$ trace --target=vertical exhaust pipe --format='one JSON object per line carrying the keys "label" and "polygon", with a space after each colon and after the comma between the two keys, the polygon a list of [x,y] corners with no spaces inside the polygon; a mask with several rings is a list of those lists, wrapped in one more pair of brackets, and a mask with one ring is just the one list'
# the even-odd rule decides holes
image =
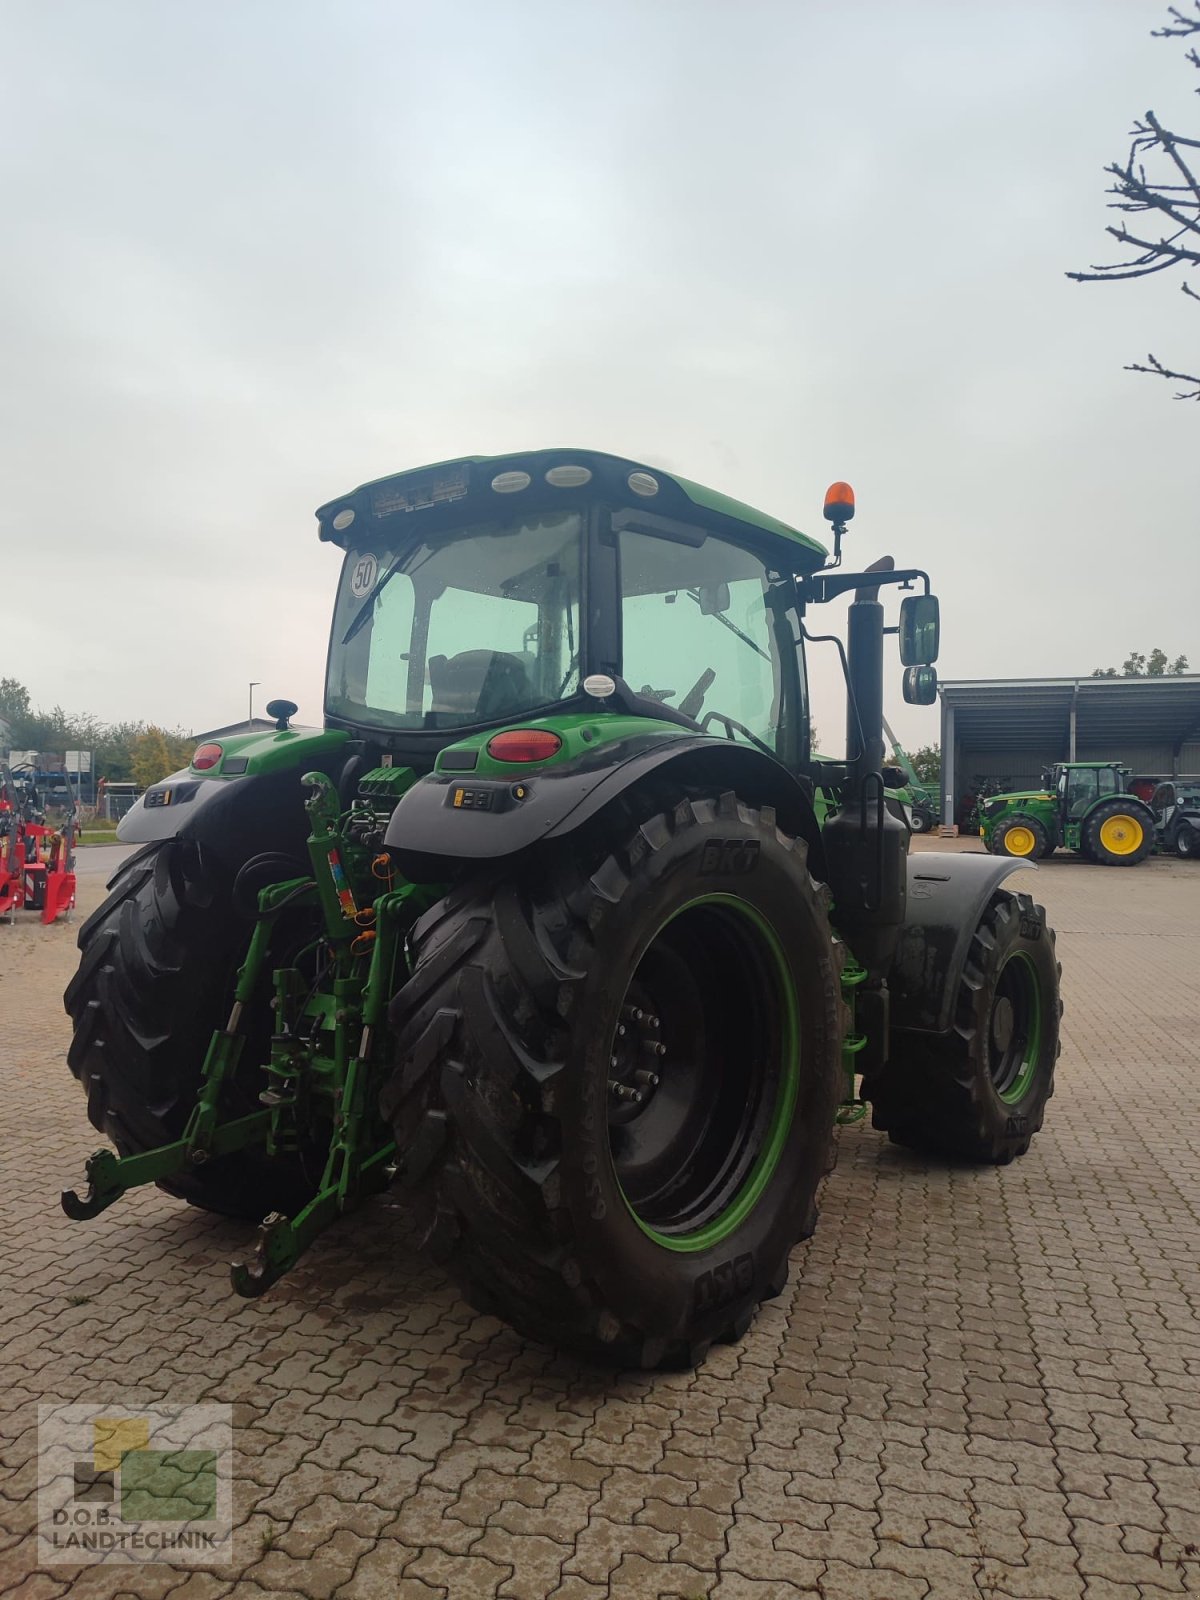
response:
{"label": "vertical exhaust pipe", "polygon": [[[883,719],[883,685],[884,609],[879,599],[879,588],[864,586],[857,589],[848,613],[847,650],[849,677],[846,746],[851,796],[863,804],[863,784],[868,775],[880,772],[885,754]],[[865,569],[869,573],[894,571],[894,559],[887,555]]]}

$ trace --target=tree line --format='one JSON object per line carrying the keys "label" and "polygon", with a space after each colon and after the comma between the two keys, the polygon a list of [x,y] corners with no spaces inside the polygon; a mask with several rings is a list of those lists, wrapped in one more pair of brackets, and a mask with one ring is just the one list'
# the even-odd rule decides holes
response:
{"label": "tree line", "polygon": [[189,764],[196,741],[181,729],[167,729],[142,721],[106,722],[90,713],[72,714],[57,705],[50,710],[34,709],[28,688],[16,678],[0,677],[0,719],[9,724],[12,748],[61,753],[70,750],[92,751],[94,777],[118,781],[133,781],[143,788]]}
{"label": "tree line", "polygon": [[1182,654],[1171,660],[1161,648],[1156,647],[1148,654],[1132,651],[1119,670],[1113,666],[1093,669],[1091,676],[1114,678],[1118,676],[1127,677],[1181,676],[1187,673],[1189,665],[1188,658]]}

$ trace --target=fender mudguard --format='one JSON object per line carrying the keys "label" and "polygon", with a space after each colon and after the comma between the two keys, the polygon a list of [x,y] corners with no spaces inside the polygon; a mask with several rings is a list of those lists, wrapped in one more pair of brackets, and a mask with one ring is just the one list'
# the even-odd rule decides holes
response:
{"label": "fender mudguard", "polygon": [[653,775],[678,787],[701,784],[708,788],[732,789],[750,803],[775,806],[779,827],[809,843],[811,871],[824,877],[824,857],[812,802],[802,783],[772,756],[729,740],[682,733],[675,737],[657,732],[608,743],[583,760],[500,778],[475,778],[473,774],[431,772],[400,799],[384,837],[402,872],[414,882],[440,881],[464,861],[488,861],[512,857],[536,844],[570,836],[635,785]]}
{"label": "fender mudguard", "polygon": [[122,820],[117,834],[120,843],[144,844],[178,838],[198,843],[207,859],[218,861],[231,880],[251,857],[269,853],[295,862],[297,872],[306,872],[308,824],[299,770],[265,775],[206,780],[189,777],[186,773],[154,787],[163,791],[175,784],[169,805],[146,806],[144,797]]}
{"label": "fender mudguard", "polygon": [[343,730],[291,728],[269,733],[236,736],[222,740],[223,754],[219,769],[203,777],[186,768],[149,787],[118,825],[117,840],[128,845],[158,842],[177,837],[197,842],[232,866],[266,850],[295,855],[302,864],[307,861],[308,824],[300,778],[308,770],[319,769],[338,782],[351,747]]}
{"label": "fender mudguard", "polygon": [[1016,858],[924,852],[909,857],[906,914],[889,978],[891,1028],[944,1034],[951,1026],[956,995],[974,931],[993,892],[1013,871],[1034,870],[1027,861]]}

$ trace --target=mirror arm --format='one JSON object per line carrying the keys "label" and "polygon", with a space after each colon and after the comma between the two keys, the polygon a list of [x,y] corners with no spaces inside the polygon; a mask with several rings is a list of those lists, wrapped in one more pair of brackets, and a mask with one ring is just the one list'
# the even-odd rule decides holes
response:
{"label": "mirror arm", "polygon": [[894,571],[883,571],[852,573],[840,572],[835,574],[820,571],[797,581],[807,599],[815,603],[823,603],[851,590],[863,587],[880,587],[899,583],[903,587],[910,587],[913,580],[922,580],[925,595],[931,594],[930,578],[922,569],[899,569]]}

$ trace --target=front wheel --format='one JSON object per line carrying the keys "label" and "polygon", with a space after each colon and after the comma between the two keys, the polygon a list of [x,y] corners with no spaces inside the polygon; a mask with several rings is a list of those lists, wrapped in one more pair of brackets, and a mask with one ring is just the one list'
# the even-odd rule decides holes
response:
{"label": "front wheel", "polygon": [[935,824],[935,819],[932,813],[922,807],[914,807],[912,813],[912,830],[914,834],[925,834],[931,832]]}
{"label": "front wheel", "polygon": [[1025,859],[1035,860],[1046,852],[1049,841],[1046,830],[1037,818],[1018,814],[1006,819],[997,825],[992,836],[992,853]]}
{"label": "front wheel", "polygon": [[890,1042],[890,1057],[875,1081],[864,1086],[873,1107],[873,1125],[887,1132],[894,1143],[954,1158],[1001,1164],[1023,1154],[1042,1124],[1045,1105],[1052,1094],[1062,1008],[1059,993],[1060,968],[1054,950],[1055,937],[1042,908],[1025,895],[1002,890],[995,892],[974,932],[958,991],[954,1024],[949,1034],[939,1036],[896,1030]]}
{"label": "front wheel", "polygon": [[815,1193],[828,1161],[838,1089],[843,1010],[839,985],[841,951],[829,931],[826,894],[808,876],[804,845],[778,831],[772,811],[753,809],[729,794],[681,801],[671,812],[647,815],[617,846],[533,855],[499,879],[465,886],[432,910],[414,931],[415,970],[391,1006],[400,1046],[382,1106],[394,1126],[413,1211],[431,1250],[476,1307],[503,1317],[523,1333],[605,1362],[644,1367],[695,1364],[713,1341],[740,1338],[760,1301],[782,1290],[792,1247],[815,1226]]}
{"label": "front wheel", "polygon": [[1137,864],[1148,855],[1153,845],[1154,833],[1152,819],[1136,802],[1116,799],[1098,804],[1084,821],[1081,833],[1088,855],[1100,864],[1122,866]]}
{"label": "front wheel", "polygon": [[1191,858],[1200,853],[1200,836],[1192,825],[1187,823],[1181,823],[1177,830],[1175,840],[1175,849],[1178,856],[1182,858]]}

